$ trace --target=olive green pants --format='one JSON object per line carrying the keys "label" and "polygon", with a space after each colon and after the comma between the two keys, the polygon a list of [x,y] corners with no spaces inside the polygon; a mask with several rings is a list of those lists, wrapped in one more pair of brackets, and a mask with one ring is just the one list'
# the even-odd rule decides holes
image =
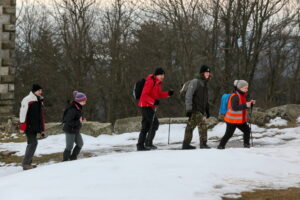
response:
{"label": "olive green pants", "polygon": [[192,115],[189,119],[185,130],[185,134],[183,143],[188,145],[189,144],[191,143],[193,135],[193,130],[198,126],[200,140],[200,144],[206,144],[207,140],[207,130],[208,128],[205,122],[205,117],[202,113],[198,112],[194,112],[196,113],[192,113]]}

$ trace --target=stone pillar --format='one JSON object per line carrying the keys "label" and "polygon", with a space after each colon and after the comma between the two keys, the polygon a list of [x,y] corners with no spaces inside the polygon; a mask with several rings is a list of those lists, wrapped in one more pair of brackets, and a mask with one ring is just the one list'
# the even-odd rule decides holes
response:
{"label": "stone pillar", "polygon": [[0,122],[7,122],[7,120],[13,116],[14,92],[14,75],[15,71],[13,65],[13,61],[15,45],[15,33],[16,11],[16,0],[0,0]]}

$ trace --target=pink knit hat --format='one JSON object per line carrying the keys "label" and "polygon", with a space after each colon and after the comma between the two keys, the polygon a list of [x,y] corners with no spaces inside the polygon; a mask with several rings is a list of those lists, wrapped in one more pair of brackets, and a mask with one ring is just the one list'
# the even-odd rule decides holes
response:
{"label": "pink knit hat", "polygon": [[73,92],[74,100],[75,101],[79,103],[82,102],[87,101],[87,98],[85,94],[77,91],[75,91]]}

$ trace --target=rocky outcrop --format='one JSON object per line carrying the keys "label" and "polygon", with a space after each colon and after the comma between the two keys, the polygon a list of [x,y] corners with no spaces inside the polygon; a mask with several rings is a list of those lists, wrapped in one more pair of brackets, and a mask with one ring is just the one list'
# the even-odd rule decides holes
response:
{"label": "rocky outcrop", "polygon": [[[132,132],[139,132],[141,128],[141,117],[133,117],[129,118],[126,118],[117,120],[114,126],[114,133],[118,134]],[[159,118],[159,121],[160,125],[172,123],[170,124],[186,124],[188,119],[189,118],[183,117],[181,118]],[[217,124],[218,122],[217,118],[211,117],[208,119],[206,119],[206,122],[209,128],[211,128]]]}
{"label": "rocky outcrop", "polygon": [[266,114],[271,118],[269,119],[273,119],[277,117],[281,117],[281,118],[285,119],[290,122],[295,122],[295,121],[300,115],[300,105],[298,104],[289,104],[285,105],[276,107],[266,110]]}
{"label": "rocky outcrop", "polygon": [[[88,135],[95,136],[95,137],[100,135],[103,134],[112,134],[112,127],[111,123],[90,122],[85,122],[82,126],[81,132]],[[60,123],[47,123],[46,126],[46,134],[49,135],[54,135],[58,134],[63,133],[62,127],[64,126]]]}
{"label": "rocky outcrop", "polygon": [[270,121],[270,119],[272,119],[267,113],[259,111],[254,112],[256,111],[254,111],[252,114],[252,115],[249,116],[249,119],[250,123],[255,124],[259,126],[263,126],[264,125]]}
{"label": "rocky outcrop", "polygon": [[118,134],[132,132],[136,132],[140,130],[141,128],[141,117],[132,117],[128,118],[125,118],[116,120],[115,124],[114,125],[114,133]]}
{"label": "rocky outcrop", "polygon": [[271,119],[275,119],[277,117],[281,117],[281,118],[293,123],[297,120],[296,119],[300,116],[300,105],[298,104],[289,104],[285,105],[276,107],[263,111],[262,109],[258,108],[253,109],[252,115],[250,118],[250,122],[260,126],[262,126],[269,122]]}

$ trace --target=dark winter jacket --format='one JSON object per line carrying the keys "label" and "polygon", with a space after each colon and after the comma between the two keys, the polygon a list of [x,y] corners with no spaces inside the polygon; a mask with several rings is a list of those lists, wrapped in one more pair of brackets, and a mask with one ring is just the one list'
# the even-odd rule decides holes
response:
{"label": "dark winter jacket", "polygon": [[160,98],[165,98],[169,97],[169,96],[168,92],[163,92],[161,88],[162,82],[163,81],[158,80],[156,76],[154,74],[150,74],[146,79],[146,81],[140,98],[139,103],[138,102],[139,107],[150,107],[155,108],[156,106],[154,105],[155,101],[156,100]]}
{"label": "dark winter jacket", "polygon": [[74,102],[70,103],[72,104],[66,108],[64,112],[63,119],[63,131],[67,133],[75,134],[79,133],[82,125],[80,121],[80,119],[83,115],[82,114],[82,106],[78,103],[74,101]]}
{"label": "dark winter jacket", "polygon": [[209,110],[208,93],[207,80],[202,80],[204,79],[200,78],[200,75],[196,75],[195,78],[190,83],[187,90],[185,98],[186,112],[200,112],[200,113],[209,115]]}
{"label": "dark winter jacket", "polygon": [[31,91],[30,94],[23,99],[21,104],[20,115],[20,129],[26,132],[27,133],[41,133],[45,131],[45,122],[44,118],[43,105],[42,98],[40,97],[35,96]]}

